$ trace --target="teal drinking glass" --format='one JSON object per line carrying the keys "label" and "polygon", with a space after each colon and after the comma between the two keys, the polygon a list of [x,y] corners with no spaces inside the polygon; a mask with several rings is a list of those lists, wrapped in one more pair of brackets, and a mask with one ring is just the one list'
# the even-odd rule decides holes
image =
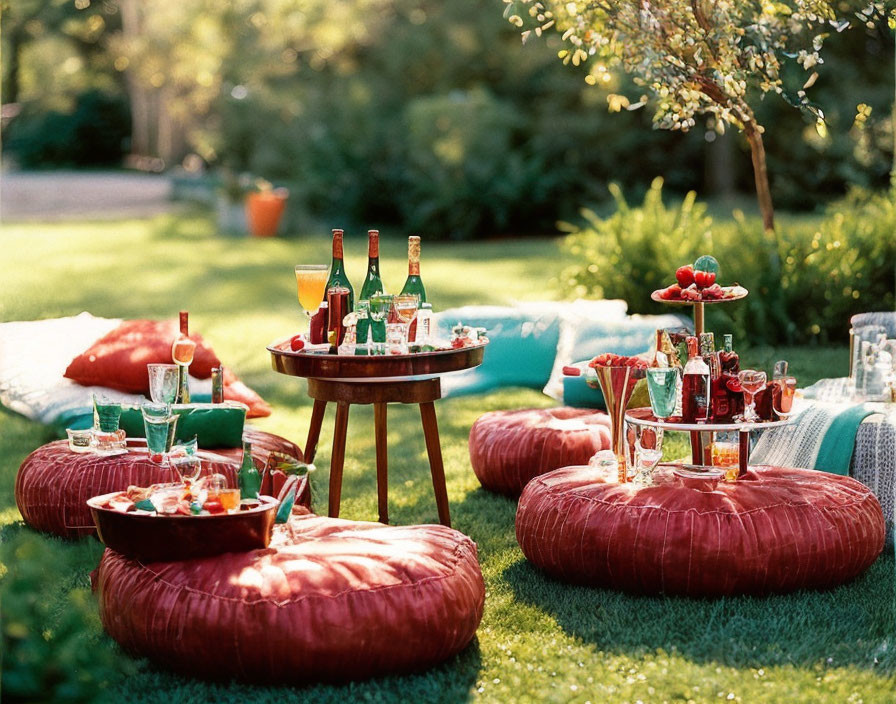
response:
{"label": "teal drinking glass", "polygon": [[646,370],[649,397],[652,411],[657,420],[666,420],[674,414],[678,398],[680,380],[678,369],[674,367],[653,367]]}

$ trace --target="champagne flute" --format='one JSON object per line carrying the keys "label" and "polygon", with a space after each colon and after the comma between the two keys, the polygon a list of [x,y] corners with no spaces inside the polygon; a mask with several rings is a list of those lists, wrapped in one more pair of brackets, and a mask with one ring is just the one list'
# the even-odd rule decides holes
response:
{"label": "champagne flute", "polygon": [[755,422],[760,420],[755,408],[755,396],[765,388],[767,383],[767,376],[764,371],[748,370],[739,371],[738,378],[744,394],[745,400],[745,408],[741,420],[747,422]]}
{"label": "champagne flute", "polygon": [[304,310],[310,325],[310,320],[317,312],[324,298],[327,283],[329,276],[329,266],[324,264],[312,264],[310,265],[295,265],[295,272],[297,287],[297,296],[300,305]]}
{"label": "champagne flute", "polygon": [[649,486],[653,484],[652,475],[655,468],[662,458],[663,429],[639,424],[629,423],[628,426],[634,430],[634,461],[631,474],[632,483],[639,486]]}
{"label": "champagne flute", "polygon": [[191,483],[197,479],[201,473],[201,459],[196,455],[184,454],[186,455],[169,456],[169,462],[173,467],[183,482],[185,487],[189,487]]}

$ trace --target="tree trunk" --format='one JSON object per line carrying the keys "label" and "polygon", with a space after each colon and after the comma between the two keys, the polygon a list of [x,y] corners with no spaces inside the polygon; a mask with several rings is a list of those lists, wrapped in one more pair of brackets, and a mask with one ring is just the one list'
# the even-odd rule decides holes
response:
{"label": "tree trunk", "polygon": [[7,65],[2,87],[2,103],[17,103],[20,90],[20,61],[21,49],[25,42],[25,33],[18,27],[9,33],[5,60]]}
{"label": "tree trunk", "polygon": [[755,121],[750,120],[744,123],[744,132],[750,146],[753,169],[757,196],[764,229],[767,232],[774,232],[774,211],[768,176],[765,151],[761,133],[757,128]]}

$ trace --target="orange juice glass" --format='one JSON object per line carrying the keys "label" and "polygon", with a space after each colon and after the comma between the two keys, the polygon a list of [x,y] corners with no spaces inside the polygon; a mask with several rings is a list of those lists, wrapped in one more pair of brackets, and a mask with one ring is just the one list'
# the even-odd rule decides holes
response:
{"label": "orange juice glass", "polygon": [[239,507],[240,499],[240,490],[236,488],[221,489],[218,494],[218,498],[223,508],[229,511],[235,510]]}
{"label": "orange juice glass", "polygon": [[318,309],[323,299],[329,275],[329,269],[327,265],[299,265],[295,266],[298,300],[309,319]]}
{"label": "orange juice glass", "polygon": [[711,452],[712,465],[724,470],[725,473],[724,480],[730,482],[736,481],[739,473],[739,444],[735,442],[712,442]]}

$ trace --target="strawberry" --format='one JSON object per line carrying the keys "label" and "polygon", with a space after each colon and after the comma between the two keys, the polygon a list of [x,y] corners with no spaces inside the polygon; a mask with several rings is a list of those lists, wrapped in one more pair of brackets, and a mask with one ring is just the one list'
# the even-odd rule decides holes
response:
{"label": "strawberry", "polygon": [[695,274],[693,265],[689,264],[681,267],[676,270],[675,276],[679,286],[682,288],[686,288],[695,282]]}
{"label": "strawberry", "polygon": [[698,270],[694,272],[694,280],[697,287],[701,289],[708,288],[714,284],[716,277],[715,272]]}
{"label": "strawberry", "polygon": [[661,290],[659,296],[664,300],[677,300],[681,298],[682,287],[677,284],[673,284],[665,289]]}
{"label": "strawberry", "polygon": [[291,338],[290,343],[290,347],[292,351],[298,351],[304,348],[305,342],[302,335],[300,334]]}

